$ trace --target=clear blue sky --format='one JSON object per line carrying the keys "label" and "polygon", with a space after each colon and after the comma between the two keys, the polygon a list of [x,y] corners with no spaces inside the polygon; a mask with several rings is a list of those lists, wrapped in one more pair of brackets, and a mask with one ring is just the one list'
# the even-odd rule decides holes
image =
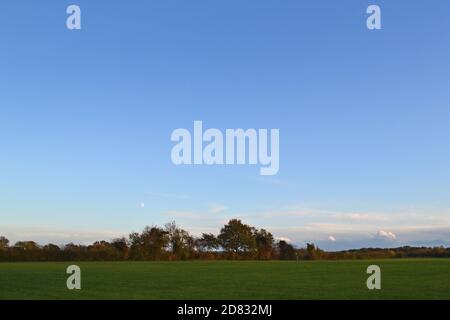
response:
{"label": "clear blue sky", "polygon": [[[13,240],[36,239],[43,242],[89,241],[140,230],[144,225],[164,223],[173,219],[192,232],[215,231],[229,218],[238,217],[249,223],[272,230],[276,236],[288,238],[298,245],[310,240],[330,249],[368,245],[431,244],[450,244],[450,4],[447,0],[423,1],[344,1],[205,0],[123,1],[16,1],[2,1],[0,16],[0,232]],[[258,167],[174,166],[170,158],[170,133],[177,128],[192,128],[194,120],[202,120],[206,128],[280,128],[280,173],[275,177],[260,177]],[[82,31],[66,30],[66,6],[75,3],[82,9]],[[369,31],[366,27],[367,5],[380,4],[383,30]]]}

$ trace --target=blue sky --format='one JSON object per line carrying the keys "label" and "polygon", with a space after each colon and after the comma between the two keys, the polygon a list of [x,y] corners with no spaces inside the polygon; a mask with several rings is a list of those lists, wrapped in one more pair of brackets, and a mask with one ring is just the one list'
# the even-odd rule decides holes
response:
{"label": "blue sky", "polygon": [[[450,4],[447,0],[423,1],[325,1],[205,1],[133,1],[133,5],[118,1],[16,1],[3,2],[0,17],[0,233],[15,241],[33,239],[43,242],[83,242],[126,234],[152,224],[162,224],[173,219],[195,234],[202,231],[216,232],[226,220],[236,217],[301,245],[312,240],[328,250],[371,245],[434,244],[450,245],[450,58]],[[261,177],[256,166],[174,166],[170,159],[172,131],[177,128],[192,128],[194,120],[202,120],[206,128],[280,128],[280,172],[274,177]],[[82,8],[82,31],[66,30],[66,6],[75,3]],[[383,30],[369,31],[366,27],[367,5],[380,4]]]}

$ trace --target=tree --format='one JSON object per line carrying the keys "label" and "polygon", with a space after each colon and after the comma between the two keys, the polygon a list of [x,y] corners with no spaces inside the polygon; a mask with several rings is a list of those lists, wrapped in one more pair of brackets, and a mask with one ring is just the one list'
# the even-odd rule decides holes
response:
{"label": "tree", "polygon": [[88,252],[90,259],[97,260],[105,261],[108,260],[118,260],[120,255],[119,254],[119,253],[112,244],[106,241],[98,241],[93,244],[94,245],[88,246]]}
{"label": "tree", "polygon": [[86,246],[81,245],[77,245],[73,243],[68,243],[70,244],[65,245],[63,249],[63,251],[64,259],[69,260],[84,260],[88,257],[87,252],[88,250]]}
{"label": "tree", "polygon": [[273,246],[274,239],[272,234],[264,229],[260,229],[262,230],[256,230],[254,235],[255,237],[257,252],[258,259],[269,260],[272,258]]}
{"label": "tree", "polygon": [[141,234],[135,233],[130,234],[129,239],[131,245],[130,248],[130,258],[138,260],[159,260],[163,258],[165,254],[165,250],[169,243],[169,237],[167,231],[164,230],[155,226],[151,227],[146,226]]}
{"label": "tree", "polygon": [[218,237],[221,245],[224,249],[227,252],[236,254],[244,252],[245,253],[254,251],[256,247],[256,241],[254,235],[254,229],[248,225],[242,223],[241,220],[232,219],[222,228]]}
{"label": "tree", "polygon": [[56,261],[61,260],[61,248],[54,244],[48,244],[42,247],[43,253],[43,259],[47,261]]}
{"label": "tree", "polygon": [[111,243],[112,247],[116,250],[121,260],[122,259],[128,259],[129,254],[129,250],[128,243],[125,237],[121,237],[123,238],[117,238],[112,240]]}
{"label": "tree", "polygon": [[169,238],[167,232],[161,228],[155,227],[146,227],[142,233],[142,235],[144,246],[149,258],[153,260],[159,260],[162,258],[166,248],[169,242]]}
{"label": "tree", "polygon": [[278,249],[279,259],[282,260],[292,260],[296,259],[296,255],[294,247],[290,244],[283,240],[282,240],[278,242]]}
{"label": "tree", "polygon": [[38,250],[39,248],[38,244],[36,242],[32,241],[19,241],[15,243],[14,247],[18,249],[26,250],[30,251],[33,250]]}
{"label": "tree", "polygon": [[219,249],[220,245],[220,241],[219,240],[215,235],[208,233],[203,233],[201,239],[200,237],[197,241],[197,245],[200,251],[206,251],[208,252]]}
{"label": "tree", "polygon": [[0,236],[0,261],[4,261],[8,259],[9,253],[8,251],[9,247],[9,241],[6,237]]}
{"label": "tree", "polygon": [[40,260],[40,248],[36,242],[32,241],[19,241],[15,243],[14,247],[9,249],[12,258],[17,260],[20,261],[36,261]]}
{"label": "tree", "polygon": [[189,258],[194,250],[194,241],[193,237],[191,237],[187,231],[182,229],[178,227],[174,221],[165,225],[165,230],[168,236],[169,244],[170,249],[174,257],[180,259],[185,259]]}
{"label": "tree", "polygon": [[7,250],[9,247],[9,241],[6,237],[2,236],[0,236],[0,250]]}
{"label": "tree", "polygon": [[306,247],[307,253],[307,258],[311,260],[320,259],[323,255],[323,251],[317,247],[312,243],[307,243],[307,249]]}
{"label": "tree", "polygon": [[129,258],[133,260],[144,260],[146,257],[143,240],[140,234],[136,232],[134,232],[129,235],[129,242],[130,246],[129,253]]}

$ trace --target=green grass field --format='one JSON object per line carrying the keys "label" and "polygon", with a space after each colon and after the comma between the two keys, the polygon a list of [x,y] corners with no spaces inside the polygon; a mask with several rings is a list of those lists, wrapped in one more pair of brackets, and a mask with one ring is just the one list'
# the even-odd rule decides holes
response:
{"label": "green grass field", "polygon": [[[407,260],[287,262],[277,261],[268,262],[244,261],[148,262],[91,262],[69,263],[0,263],[0,299],[450,299],[450,259],[411,259]],[[82,272],[82,290],[69,291],[66,287],[66,267],[71,264],[80,265]],[[382,290],[369,291],[366,287],[366,267],[372,264],[380,265],[382,272]]]}

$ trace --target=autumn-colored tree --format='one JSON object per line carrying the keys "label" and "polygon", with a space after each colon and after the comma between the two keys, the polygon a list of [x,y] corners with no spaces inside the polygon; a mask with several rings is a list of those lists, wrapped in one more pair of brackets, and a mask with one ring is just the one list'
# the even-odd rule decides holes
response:
{"label": "autumn-colored tree", "polygon": [[39,249],[39,245],[36,242],[32,241],[19,241],[15,243],[14,247],[18,249],[26,250],[31,251],[31,250],[35,250]]}
{"label": "autumn-colored tree", "polygon": [[124,260],[128,259],[129,253],[129,248],[127,240],[125,237],[121,237],[123,238],[117,238],[112,240],[111,243],[112,247],[117,251],[120,260],[124,259]]}
{"label": "autumn-colored tree", "polygon": [[274,239],[272,234],[264,229],[259,229],[261,230],[256,230],[254,234],[256,243],[257,254],[257,258],[263,260],[269,260],[272,258],[273,248]]}
{"label": "autumn-colored tree", "polygon": [[0,236],[0,250],[7,250],[9,246],[9,241],[6,237],[2,236]]}
{"label": "autumn-colored tree", "polygon": [[305,258],[312,260],[321,259],[323,256],[324,252],[319,248],[312,243],[307,243],[307,247],[306,249],[307,253],[307,257]]}
{"label": "autumn-colored tree", "polygon": [[213,234],[209,233],[203,233],[201,239],[200,237],[197,241],[197,247],[198,247],[200,251],[204,251],[209,252],[213,251],[218,250],[220,246],[220,242],[218,238]]}
{"label": "autumn-colored tree", "polygon": [[183,259],[181,260],[187,259],[191,256],[194,250],[194,240],[192,236],[185,230],[178,227],[174,221],[166,224],[164,229],[168,236],[169,247],[172,254],[172,258],[177,259]]}
{"label": "autumn-colored tree", "polygon": [[164,258],[166,252],[165,250],[169,243],[169,237],[167,232],[163,229],[153,226],[153,227],[145,227],[141,234],[135,233],[130,234],[129,239],[131,244],[130,249],[130,255],[133,259],[140,260],[160,260]]}
{"label": "autumn-colored tree", "polygon": [[290,244],[283,240],[280,240],[277,245],[278,257],[281,260],[292,260],[296,259],[296,255],[295,248]]}
{"label": "autumn-colored tree", "polygon": [[132,260],[145,260],[146,258],[146,254],[144,246],[144,242],[140,234],[136,232],[134,232],[129,235],[129,242],[130,246],[129,251],[129,258]]}
{"label": "autumn-colored tree", "polygon": [[254,228],[248,225],[242,223],[241,220],[231,219],[221,230],[218,238],[223,249],[228,253],[232,253],[234,257],[241,253],[247,253],[255,251],[256,247],[256,241],[254,235]]}
{"label": "autumn-colored tree", "polygon": [[168,233],[164,230],[160,228],[156,227],[148,227],[143,230],[142,235],[144,246],[148,254],[148,257],[152,260],[159,260],[163,258],[165,252],[165,248],[168,246],[169,240]]}
{"label": "autumn-colored tree", "polygon": [[42,260],[50,260],[55,261],[62,260],[61,251],[60,247],[54,244],[48,244],[42,247],[42,248],[44,259]]}

